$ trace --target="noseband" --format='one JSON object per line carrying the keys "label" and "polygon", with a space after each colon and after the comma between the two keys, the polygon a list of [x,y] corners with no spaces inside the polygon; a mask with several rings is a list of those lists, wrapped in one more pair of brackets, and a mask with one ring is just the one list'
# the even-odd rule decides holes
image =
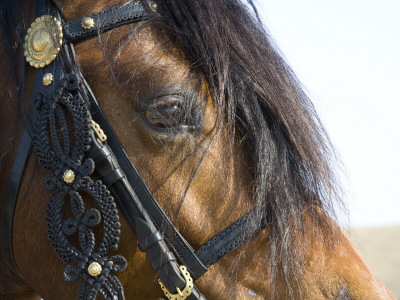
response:
{"label": "noseband", "polygon": [[[119,255],[109,257],[109,253],[118,249],[120,226],[117,205],[137,235],[139,249],[147,254],[152,268],[158,276],[161,287],[167,299],[206,299],[192,283],[205,273],[209,267],[266,226],[265,222],[258,229],[248,225],[248,221],[253,217],[254,211],[248,213],[216,235],[195,251],[173,225],[150,192],[125,152],[95,98],[77,65],[73,46],[73,42],[86,39],[120,26],[148,19],[151,10],[156,10],[157,5],[154,1],[148,5],[138,2],[122,5],[88,16],[68,22],[63,21],[56,7],[48,1],[38,1],[37,18],[28,31],[25,40],[25,55],[28,63],[36,69],[28,116],[7,187],[2,209],[1,226],[3,239],[1,249],[9,268],[22,277],[13,257],[12,246],[12,226],[16,202],[23,173],[31,148],[35,150],[38,160],[45,168],[52,171],[43,178],[44,189],[54,191],[48,203],[47,214],[47,224],[48,236],[55,251],[65,263],[64,278],[68,281],[82,280],[78,299],[95,299],[99,293],[106,299],[124,299],[123,288],[115,274],[125,269],[127,265],[125,258]],[[79,236],[79,247],[70,244],[67,238],[72,235]],[[85,200],[89,196],[96,204],[97,208],[85,208]],[[63,212],[68,204],[73,216],[65,219]],[[102,236],[95,238],[94,227],[102,226]]]}

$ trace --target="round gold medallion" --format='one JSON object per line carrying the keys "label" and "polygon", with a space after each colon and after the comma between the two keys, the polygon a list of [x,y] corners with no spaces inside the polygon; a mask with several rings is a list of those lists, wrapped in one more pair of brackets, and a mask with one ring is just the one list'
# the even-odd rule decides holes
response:
{"label": "round gold medallion", "polygon": [[36,68],[42,68],[52,62],[56,57],[60,50],[62,43],[63,36],[61,22],[55,18],[49,15],[45,15],[38,18],[32,23],[30,28],[28,29],[24,44],[24,54],[29,64]]}

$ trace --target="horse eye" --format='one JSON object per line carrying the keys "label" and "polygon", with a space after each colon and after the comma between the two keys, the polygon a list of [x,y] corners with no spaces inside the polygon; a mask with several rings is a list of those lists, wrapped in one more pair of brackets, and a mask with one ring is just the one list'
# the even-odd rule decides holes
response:
{"label": "horse eye", "polygon": [[145,116],[148,121],[154,126],[160,128],[176,128],[181,127],[187,125],[187,119],[183,110],[180,106],[176,104],[170,105],[163,105],[159,106],[151,107],[145,112]]}

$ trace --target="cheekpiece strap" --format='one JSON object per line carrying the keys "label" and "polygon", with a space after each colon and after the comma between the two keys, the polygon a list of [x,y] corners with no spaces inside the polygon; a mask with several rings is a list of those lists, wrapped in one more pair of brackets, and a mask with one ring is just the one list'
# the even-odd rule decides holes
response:
{"label": "cheekpiece strap", "polygon": [[108,31],[122,25],[136,22],[144,20],[148,18],[148,15],[144,8],[142,3],[140,2],[132,2],[124,5],[116,6],[104,11],[67,22],[63,26],[64,38],[71,42],[89,38],[101,33]]}

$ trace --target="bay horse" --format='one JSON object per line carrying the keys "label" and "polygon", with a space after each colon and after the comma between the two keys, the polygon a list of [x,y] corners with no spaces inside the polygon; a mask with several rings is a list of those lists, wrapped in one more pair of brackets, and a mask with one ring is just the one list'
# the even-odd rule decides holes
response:
{"label": "bay horse", "polygon": [[[257,228],[248,240],[210,267],[194,284],[207,299],[395,299],[368,267],[334,221],[336,207],[341,206],[339,184],[335,175],[335,152],[310,100],[262,25],[252,2],[246,5],[238,0],[162,0],[158,2],[141,2],[149,17],[145,20],[121,26],[74,43],[78,66],[125,150],[151,192],[174,225],[194,249],[198,249],[211,238],[251,211],[255,212],[245,228]],[[62,276],[65,265],[51,247],[46,226],[46,212],[51,193],[43,188],[42,181],[47,173],[31,151],[26,165],[13,218],[12,237],[12,252],[18,271],[12,269],[4,254],[0,259],[0,299],[78,299],[80,280],[69,282]],[[34,69],[25,61],[23,43],[29,26],[35,19],[35,1],[17,0],[1,2],[0,51],[1,55],[0,124],[0,196],[3,203],[8,181],[26,120],[34,83]],[[136,235],[128,223],[129,215],[119,212],[120,232],[118,248],[111,251],[126,258],[128,267],[117,275],[127,299],[160,299],[163,295],[146,254],[139,249]],[[127,1],[55,0],[55,4],[66,21],[88,16],[122,4]],[[0,236],[0,244],[8,243]]]}

